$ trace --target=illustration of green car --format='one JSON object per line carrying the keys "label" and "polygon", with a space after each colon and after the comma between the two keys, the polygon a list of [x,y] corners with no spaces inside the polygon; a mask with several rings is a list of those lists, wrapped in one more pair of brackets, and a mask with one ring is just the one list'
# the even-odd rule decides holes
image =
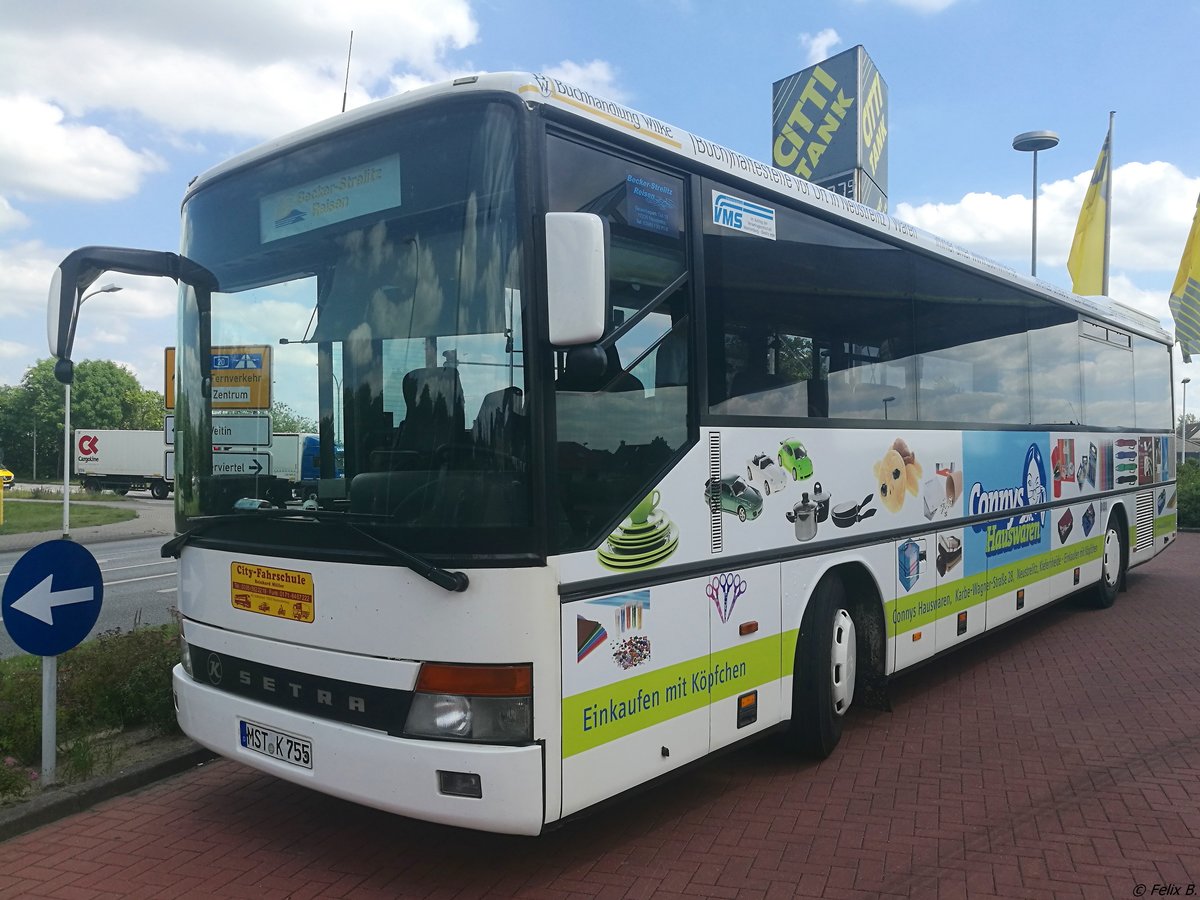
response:
{"label": "illustration of green car", "polygon": [[806,479],[813,475],[813,465],[802,442],[797,439],[788,439],[781,442],[777,458],[780,467],[791,472],[793,480]]}
{"label": "illustration of green car", "polygon": [[740,521],[757,518],[762,513],[763,501],[762,494],[738,475],[710,480],[706,490],[706,500],[711,507],[716,507],[725,512],[736,514]]}

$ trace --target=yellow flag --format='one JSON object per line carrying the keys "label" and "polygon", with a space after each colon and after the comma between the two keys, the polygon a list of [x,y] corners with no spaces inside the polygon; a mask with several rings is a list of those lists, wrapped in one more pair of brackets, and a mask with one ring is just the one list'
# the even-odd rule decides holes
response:
{"label": "yellow flag", "polygon": [[1101,151],[1085,196],[1067,263],[1067,268],[1073,279],[1073,292],[1084,295],[1098,295],[1103,293],[1107,262],[1105,245],[1108,228],[1107,208],[1111,174],[1111,142],[1112,132],[1111,125]]}
{"label": "yellow flag", "polygon": [[1179,269],[1171,291],[1169,306],[1175,321],[1177,339],[1180,344],[1184,363],[1190,363],[1192,352],[1200,352],[1200,197],[1198,197],[1196,213],[1183,252]]}

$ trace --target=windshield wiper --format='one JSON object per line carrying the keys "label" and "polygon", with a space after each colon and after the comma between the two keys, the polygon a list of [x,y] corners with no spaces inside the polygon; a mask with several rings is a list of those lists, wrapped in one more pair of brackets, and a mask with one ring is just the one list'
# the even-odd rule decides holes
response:
{"label": "windshield wiper", "polygon": [[315,521],[340,521],[356,533],[366,538],[421,577],[448,591],[464,592],[470,583],[466,573],[450,571],[435,565],[410,552],[395,546],[375,536],[350,518],[362,520],[377,524],[388,520],[369,513],[354,513],[316,509],[275,508],[224,514],[196,518],[194,526],[177,535],[162,546],[161,557],[179,558],[183,547],[193,538],[208,530],[211,526],[237,521],[245,521],[247,517],[282,519],[309,519]]}

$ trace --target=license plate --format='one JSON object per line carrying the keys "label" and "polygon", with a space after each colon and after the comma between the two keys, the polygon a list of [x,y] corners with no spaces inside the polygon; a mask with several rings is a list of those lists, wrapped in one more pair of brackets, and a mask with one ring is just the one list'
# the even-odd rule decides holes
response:
{"label": "license plate", "polygon": [[248,721],[240,719],[240,743],[242,747],[271,758],[279,760],[301,768],[312,769],[312,743],[307,739]]}

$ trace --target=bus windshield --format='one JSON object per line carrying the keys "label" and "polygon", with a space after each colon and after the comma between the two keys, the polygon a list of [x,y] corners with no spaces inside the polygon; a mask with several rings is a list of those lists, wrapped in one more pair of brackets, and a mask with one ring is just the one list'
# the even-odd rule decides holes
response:
{"label": "bus windshield", "polygon": [[[183,292],[180,346],[210,346],[210,367],[181,358],[176,449],[181,456],[181,530],[191,517],[227,514],[235,508],[305,503],[370,519],[376,535],[434,555],[528,550],[531,516],[522,317],[524,296],[517,208],[516,119],[509,106],[476,103],[424,114],[387,118],[241,169],[199,187],[185,202],[183,253],[213,273],[219,285],[206,317],[193,292]],[[273,432],[314,432],[320,435],[320,463],[315,481],[299,480],[293,442],[270,440],[243,423],[271,411]],[[283,516],[280,534],[306,533]],[[271,532],[271,542],[289,540]]]}

